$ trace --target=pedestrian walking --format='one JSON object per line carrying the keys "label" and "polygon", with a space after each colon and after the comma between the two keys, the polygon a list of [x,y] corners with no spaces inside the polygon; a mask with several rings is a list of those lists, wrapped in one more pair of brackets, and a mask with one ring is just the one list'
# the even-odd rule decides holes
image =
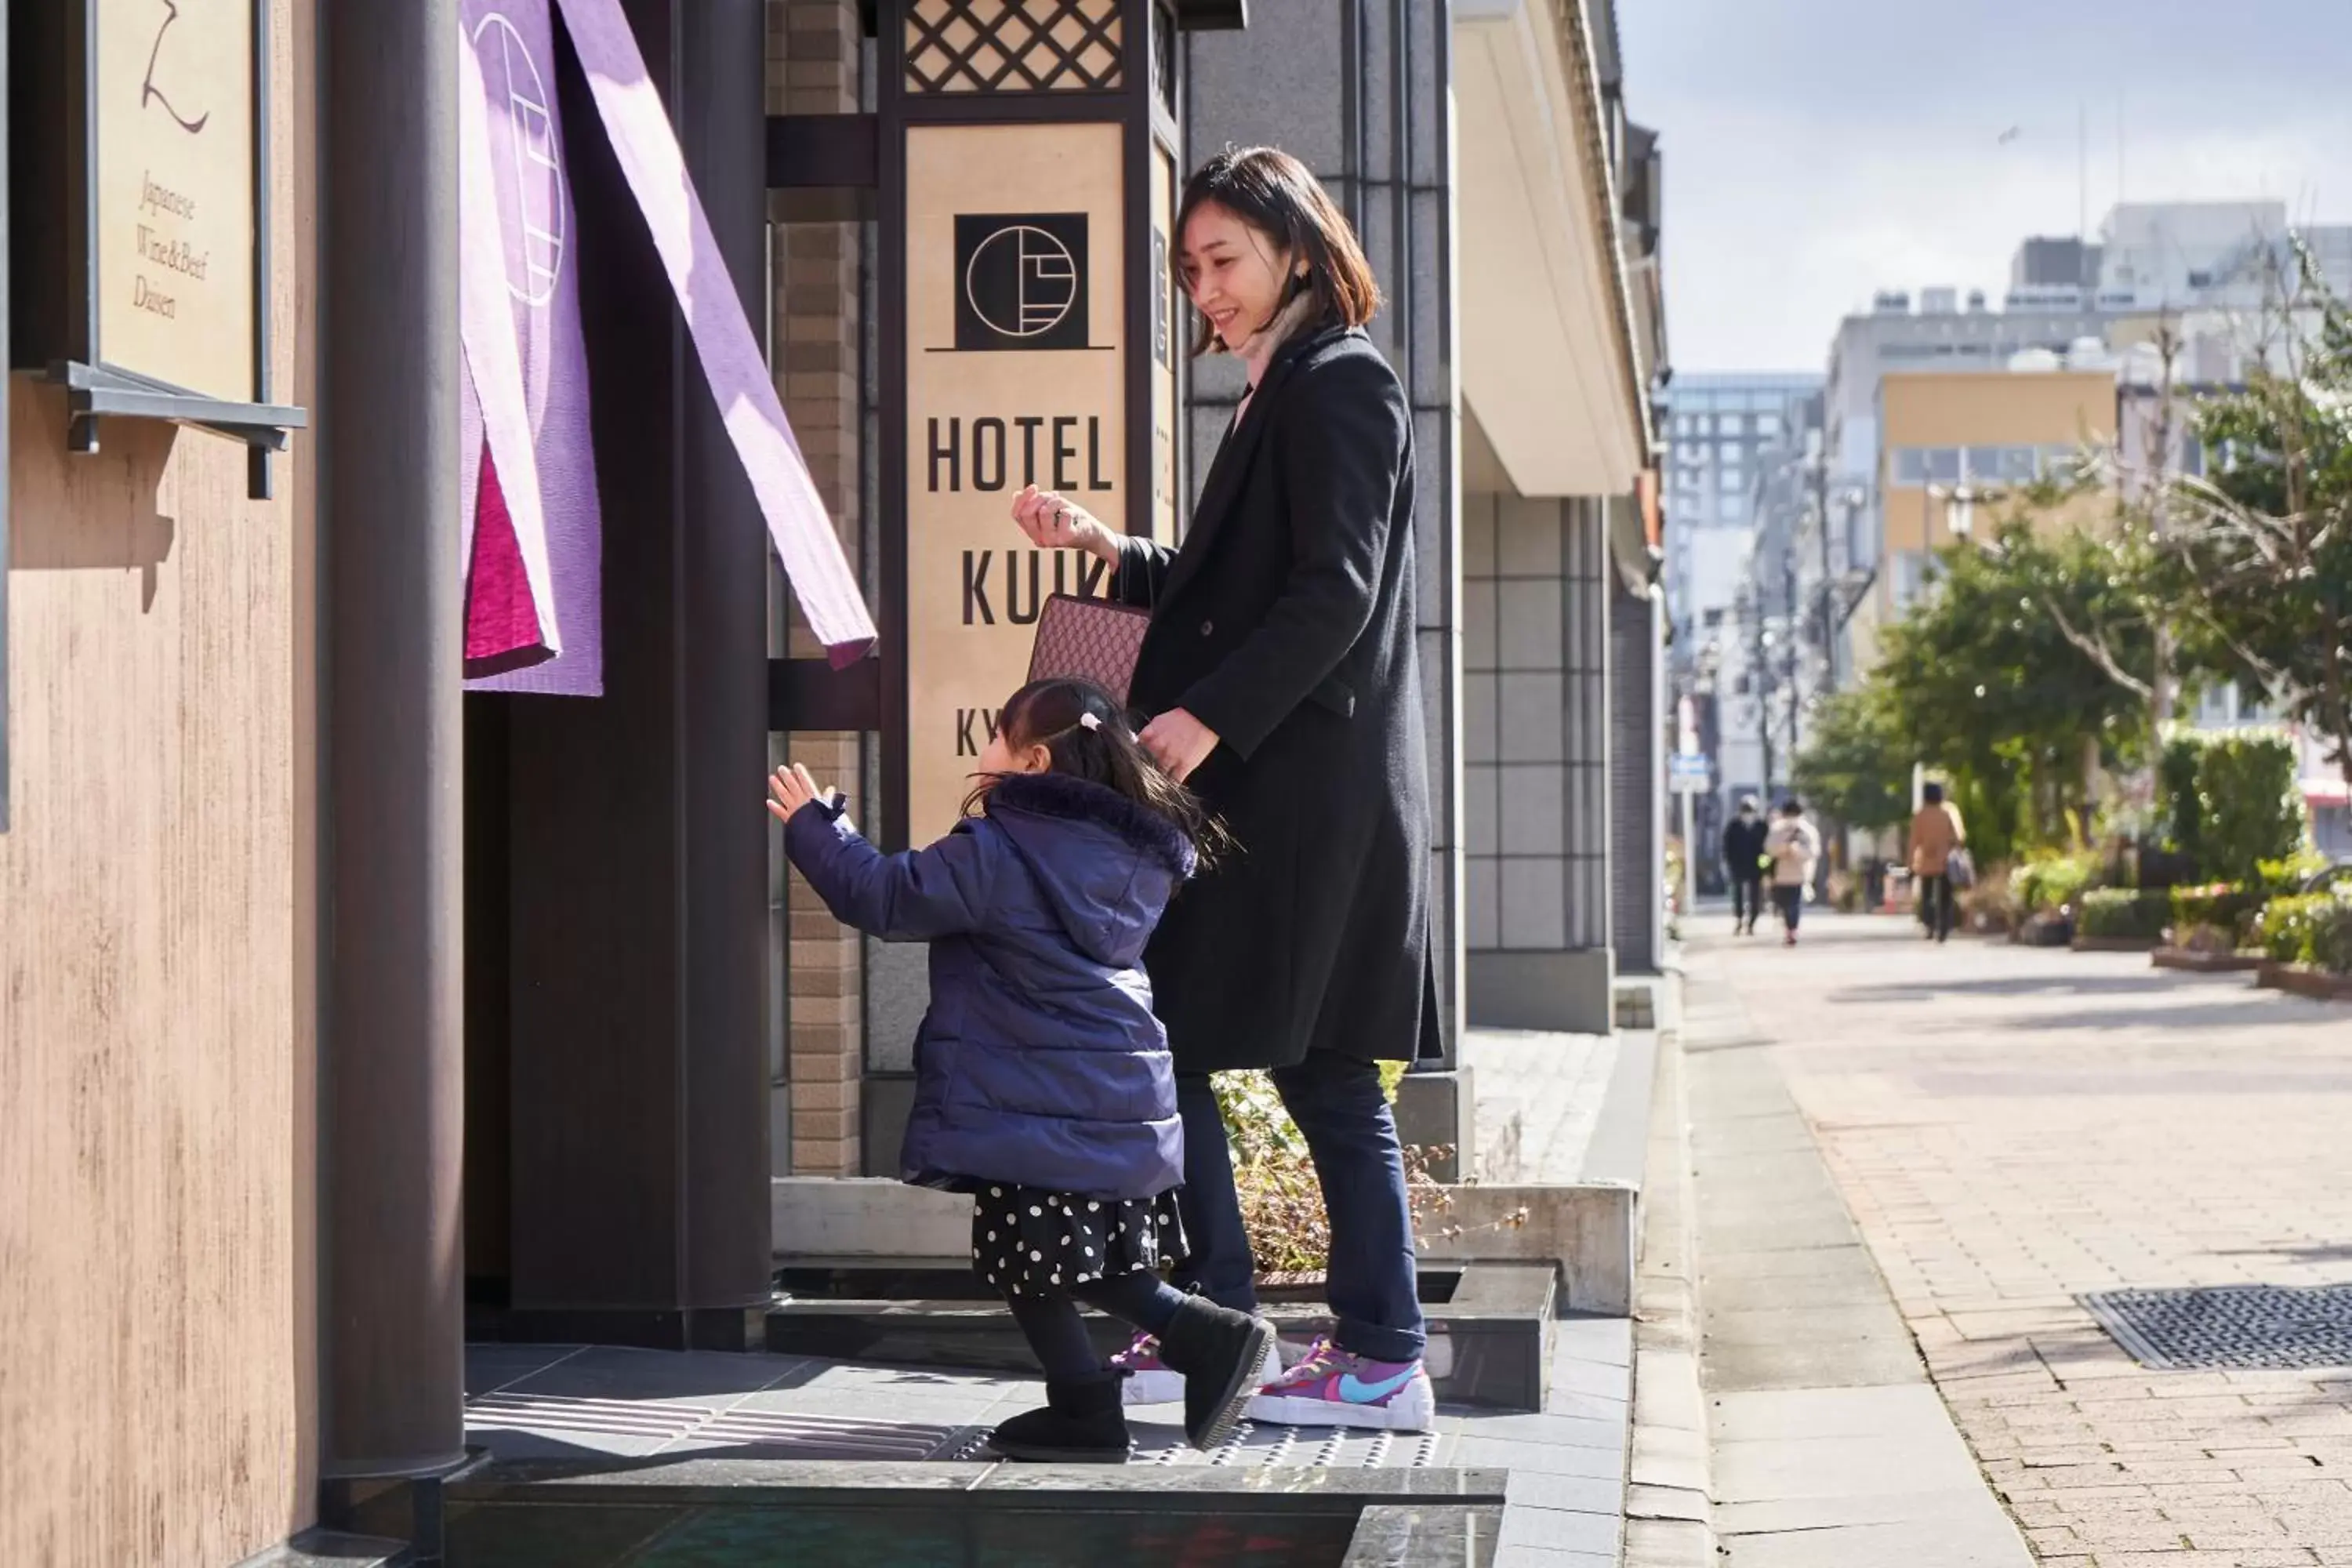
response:
{"label": "pedestrian walking", "polygon": [[[1310,1149],[1328,1219],[1331,1333],[1248,1406],[1252,1420],[1422,1431],[1434,1417],[1402,1152],[1379,1064],[1438,1055],[1440,1039],[1430,948],[1431,805],[1415,635],[1414,458],[1410,405],[1398,379],[1364,331],[1380,294],[1355,233],[1311,174],[1290,155],[1262,148],[1217,154],[1187,184],[1177,226],[1181,280],[1201,324],[1195,352],[1231,353],[1244,368],[1247,387],[1208,474],[1181,547],[1117,534],[1062,495],[1024,493],[1014,517],[1034,545],[1086,550],[1114,564],[1118,596],[1152,612],[1129,695],[1150,720],[1143,743],[1231,829],[1239,849],[1178,898],[1146,955],[1175,1059],[1186,1140],[1184,1223],[1192,1253],[1176,1278],[1231,1309],[1255,1309],[1255,1271],[1211,1073],[1265,1068]],[[1148,1338],[1129,1351],[1131,1398],[1164,1397],[1173,1379]]]}
{"label": "pedestrian walking", "polygon": [[1769,828],[1756,795],[1742,796],[1736,816],[1726,825],[1722,836],[1722,857],[1733,895],[1736,934],[1752,934],[1763,910],[1766,869],[1769,863],[1765,849]]}
{"label": "pedestrian walking", "polygon": [[786,824],[789,856],[838,920],[886,941],[929,942],[930,1005],[916,1038],[917,1089],[900,1157],[904,1181],[973,1194],[972,1267],[1005,1301],[1045,1371],[1047,1405],[999,1425],[990,1441],[1009,1458],[1123,1463],[1130,1451],[1120,1373],[1095,1351],[1077,1304],[1093,1306],[1157,1337],[1166,1364],[1186,1374],[1185,1435],[1199,1448],[1223,1442],[1262,1381],[1276,1336],[1263,1320],[1174,1289],[1158,1271],[1189,1252],[1178,1192],[1185,1159],[1172,1061],[1141,963],[1144,947],[1213,829],[1197,800],[1154,763],[1106,693],[1065,679],[1025,686],[1006,703],[961,824],[929,848],[886,858],[863,839],[803,768],[781,769],[771,782],[771,811]]}
{"label": "pedestrian walking", "polygon": [[1910,866],[1918,892],[1919,914],[1927,938],[1940,943],[1947,941],[1954,924],[1956,860],[1964,855],[1965,834],[1956,810],[1947,801],[1942,784],[1930,783],[1924,785],[1922,805],[1913,818],[1910,830]]}
{"label": "pedestrian walking", "polygon": [[1785,927],[1785,945],[1796,945],[1803,906],[1807,899],[1822,845],[1817,828],[1806,818],[1801,803],[1792,797],[1781,805],[1780,818],[1768,831],[1765,853],[1771,862],[1772,891]]}

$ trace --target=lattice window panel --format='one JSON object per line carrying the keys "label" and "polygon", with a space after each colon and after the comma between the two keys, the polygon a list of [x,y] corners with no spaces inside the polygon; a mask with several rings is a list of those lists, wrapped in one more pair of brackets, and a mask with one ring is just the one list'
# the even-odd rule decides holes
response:
{"label": "lattice window panel", "polygon": [[1114,89],[1122,84],[1125,61],[1119,0],[914,0],[906,21],[906,89],[911,93],[1088,90]]}

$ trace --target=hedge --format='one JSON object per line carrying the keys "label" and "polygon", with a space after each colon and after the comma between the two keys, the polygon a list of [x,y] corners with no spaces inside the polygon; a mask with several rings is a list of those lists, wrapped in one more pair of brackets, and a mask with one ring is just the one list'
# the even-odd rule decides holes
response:
{"label": "hedge", "polygon": [[2298,757],[2291,740],[2263,730],[2216,734],[2180,734],[2168,742],[2158,763],[2161,805],[2170,847],[2195,860],[2206,877],[2234,881],[2252,881],[2263,862],[2291,859],[2305,843],[2304,806],[2297,785]]}
{"label": "hedge", "polygon": [[2268,891],[2238,884],[2215,884],[2190,888],[2174,888],[2170,893],[2170,914],[2177,942],[2184,942],[2198,928],[2215,928],[2238,942],[2243,939],[2250,924],[2263,906]]}
{"label": "hedge", "polygon": [[2014,901],[2023,915],[2063,911],[2095,884],[2105,869],[2099,856],[2088,852],[2036,858],[2011,871],[2009,886]]}
{"label": "hedge", "polygon": [[2337,974],[2352,974],[2352,889],[2275,898],[2264,908],[2256,924],[2257,944],[2274,962],[2309,965]]}
{"label": "hedge", "polygon": [[2080,902],[2076,924],[2077,934],[2085,938],[2160,941],[2172,916],[2172,900],[2168,891],[2123,889],[2103,889],[2084,893]]}

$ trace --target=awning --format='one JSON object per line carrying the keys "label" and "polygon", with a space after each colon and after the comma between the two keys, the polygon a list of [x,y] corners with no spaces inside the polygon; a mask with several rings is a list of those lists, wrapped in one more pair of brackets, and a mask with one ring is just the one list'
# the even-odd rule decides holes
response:
{"label": "awning", "polygon": [[1612,185],[1580,7],[1559,8],[1542,0],[1462,0],[1454,12],[1462,391],[1518,493],[1525,496],[1626,495],[1648,463],[1645,391],[1640,384]]}

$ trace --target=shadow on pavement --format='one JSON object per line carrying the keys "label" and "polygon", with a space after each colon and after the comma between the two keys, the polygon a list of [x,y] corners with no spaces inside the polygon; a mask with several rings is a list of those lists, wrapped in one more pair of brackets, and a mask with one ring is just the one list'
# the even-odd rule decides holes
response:
{"label": "shadow on pavement", "polygon": [[1947,981],[1916,981],[1845,987],[1829,994],[1829,1001],[1899,1001],[1929,1000],[1940,995],[1969,994],[1990,997],[2135,995],[2164,992],[2185,992],[2190,989],[2179,975],[2152,971],[2145,975],[2084,974],[2077,976],[2030,975],[1992,978],[1957,978]]}
{"label": "shadow on pavement", "polygon": [[2003,1033],[2103,1029],[2139,1031],[2197,1031],[2239,1027],[2287,1028],[2343,1027],[2343,1016],[2313,1007],[2296,1007],[2296,998],[2264,992],[2243,999],[2214,1005],[2178,1005],[2159,1009],[2138,1009],[2126,1013],[2095,1010],[2022,1016],[2004,1021]]}
{"label": "shadow on pavement", "polygon": [[2256,1247],[2217,1250],[2214,1256],[2221,1257],[2268,1258],[2294,1263],[2317,1265],[2352,1262],[2352,1243],[2343,1244],[2322,1244],[2302,1247]]}
{"label": "shadow on pavement", "polygon": [[1682,1049],[1688,1055],[1706,1055],[1772,1048],[1778,1042],[1772,1038],[1758,1036],[1745,1036],[1719,1040],[1685,1040]]}

